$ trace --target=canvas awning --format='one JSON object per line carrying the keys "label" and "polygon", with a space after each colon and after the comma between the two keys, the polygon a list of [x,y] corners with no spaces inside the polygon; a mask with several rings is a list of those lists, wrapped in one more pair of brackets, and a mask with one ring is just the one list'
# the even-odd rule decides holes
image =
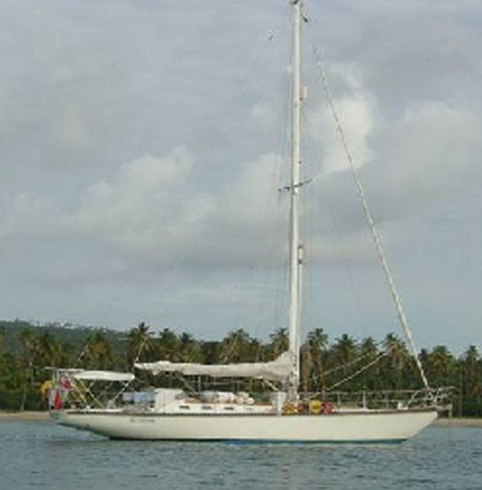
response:
{"label": "canvas awning", "polygon": [[119,372],[109,371],[89,371],[79,371],[71,374],[71,378],[78,380],[100,381],[115,382],[128,382],[134,380],[135,378],[134,374],[130,373]]}

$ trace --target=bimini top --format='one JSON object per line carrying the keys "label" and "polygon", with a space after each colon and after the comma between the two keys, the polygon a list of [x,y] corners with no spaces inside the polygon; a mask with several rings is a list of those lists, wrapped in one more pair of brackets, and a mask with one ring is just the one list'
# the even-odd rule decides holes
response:
{"label": "bimini top", "polygon": [[128,382],[134,380],[135,376],[131,373],[108,371],[75,370],[77,371],[71,373],[70,376],[74,379],[81,380],[96,381],[119,382]]}
{"label": "bimini top", "polygon": [[135,368],[150,371],[156,375],[163,372],[176,372],[184,375],[195,376],[204,375],[214,377],[245,377],[275,381],[286,381],[288,377],[292,374],[295,368],[295,356],[289,351],[282,354],[273,361],[262,363],[250,363],[228,364],[208,365],[192,363],[175,363],[168,361],[161,361],[149,363],[136,363]]}

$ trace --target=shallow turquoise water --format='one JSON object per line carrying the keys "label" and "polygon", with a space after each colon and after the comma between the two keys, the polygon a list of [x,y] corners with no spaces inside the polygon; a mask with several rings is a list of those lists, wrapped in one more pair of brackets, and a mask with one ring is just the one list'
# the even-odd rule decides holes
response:
{"label": "shallow turquoise water", "polygon": [[317,489],[372,490],[376,489],[482,490],[482,428],[430,428],[414,439],[403,444],[389,445],[360,445],[246,444],[114,441],[54,425],[50,422],[32,422],[0,420],[0,489],[19,490],[41,488],[52,490],[177,489],[202,489],[241,488],[249,490],[266,489]]}

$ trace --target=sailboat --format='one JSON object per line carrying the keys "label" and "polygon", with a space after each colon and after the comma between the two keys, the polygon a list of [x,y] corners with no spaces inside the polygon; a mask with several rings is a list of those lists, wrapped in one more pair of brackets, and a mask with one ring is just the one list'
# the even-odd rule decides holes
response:
{"label": "sailboat", "polygon": [[[267,399],[259,400],[244,392],[207,391],[195,394],[176,388],[161,388],[142,393],[128,391],[134,375],[130,373],[68,369],[55,369],[50,401],[50,414],[59,424],[89,431],[109,437],[123,439],[229,441],[366,442],[402,441],[411,438],[434,421],[443,405],[445,392],[431,389],[416,354],[415,345],[372,218],[360,182],[356,179],[365,213],[373,233],[375,243],[403,329],[412,348],[424,385],[422,391],[404,392],[405,398],[401,399],[386,395],[374,402],[364,396],[355,403],[346,404],[328,399],[324,393],[308,397],[300,395],[298,388],[300,379],[300,344],[302,292],[302,272],[305,262],[304,251],[300,231],[300,200],[304,184],[301,174],[301,114],[304,96],[301,80],[301,31],[303,23],[303,0],[291,0],[293,37],[291,183],[286,189],[290,192],[290,276],[289,349],[275,360],[262,363],[208,365],[163,361],[135,364],[135,368],[153,374],[176,373],[183,377],[236,378],[250,378],[262,381],[273,388]],[[116,394],[107,399],[94,393],[93,387],[97,382],[105,386],[120,384]]]}

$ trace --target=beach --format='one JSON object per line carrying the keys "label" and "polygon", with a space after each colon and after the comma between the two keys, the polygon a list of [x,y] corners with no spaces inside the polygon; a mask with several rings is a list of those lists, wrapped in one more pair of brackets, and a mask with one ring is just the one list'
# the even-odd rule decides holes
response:
{"label": "beach", "polygon": [[453,417],[451,418],[440,418],[436,420],[433,424],[434,426],[443,427],[482,427],[482,418],[459,418]]}
{"label": "beach", "polygon": [[0,419],[4,419],[21,420],[25,421],[32,420],[48,420],[49,416],[48,412],[44,411],[45,412],[34,411],[12,412],[4,412],[0,411]]}

